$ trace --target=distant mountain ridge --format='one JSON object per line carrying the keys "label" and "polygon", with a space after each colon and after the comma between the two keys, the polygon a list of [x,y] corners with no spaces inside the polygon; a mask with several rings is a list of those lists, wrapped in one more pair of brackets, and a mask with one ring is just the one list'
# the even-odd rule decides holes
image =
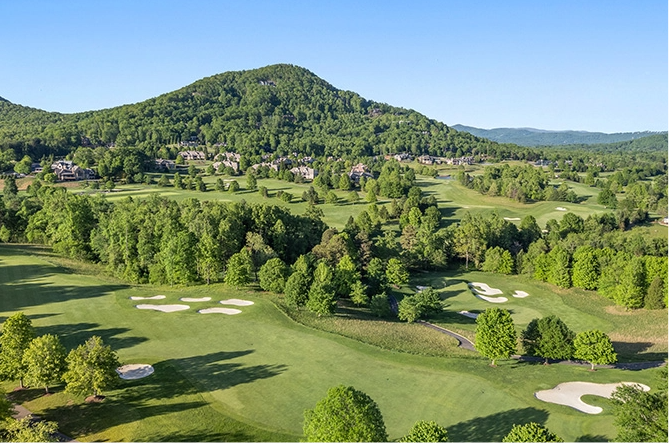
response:
{"label": "distant mountain ridge", "polygon": [[633,140],[654,135],[665,134],[667,132],[654,132],[650,131],[619,133],[614,133],[610,134],[598,132],[578,131],[556,131],[531,128],[504,128],[484,129],[457,124],[450,127],[460,131],[468,132],[473,135],[495,141],[501,143],[511,143],[523,146],[546,146],[569,145],[583,144],[587,145],[612,143]]}

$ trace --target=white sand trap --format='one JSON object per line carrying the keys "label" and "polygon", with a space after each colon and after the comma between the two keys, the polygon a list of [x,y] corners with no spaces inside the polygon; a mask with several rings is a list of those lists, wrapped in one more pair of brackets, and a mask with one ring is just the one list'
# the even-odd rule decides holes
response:
{"label": "white sand trap", "polygon": [[211,300],[211,297],[193,298],[184,297],[179,299],[181,300],[179,301],[188,302],[206,302]]}
{"label": "white sand trap", "polygon": [[149,310],[154,310],[164,312],[173,312],[185,310],[191,308],[187,305],[178,305],[180,304],[165,305],[139,304],[141,305],[136,305],[136,308],[140,309]]}
{"label": "white sand trap", "polygon": [[491,303],[503,303],[508,301],[508,298],[504,297],[488,297],[480,294],[473,290],[473,294],[478,298]]}
{"label": "white sand trap", "polygon": [[496,288],[492,288],[488,285],[484,283],[474,282],[473,282],[469,284],[470,286],[475,288],[475,290],[481,294],[488,296],[494,295],[498,295],[503,293],[502,291]]}
{"label": "white sand trap", "polygon": [[619,385],[638,385],[645,391],[650,391],[649,387],[640,383],[628,382],[602,384],[587,382],[568,382],[559,384],[553,389],[535,392],[535,397],[540,400],[571,407],[588,414],[598,414],[602,412],[602,408],[589,405],[581,400],[581,396],[586,395],[594,395],[609,398]]}
{"label": "white sand trap", "polygon": [[430,288],[429,286],[425,286],[417,285],[416,288],[417,292],[421,292],[425,290]]}
{"label": "white sand trap", "polygon": [[154,369],[151,365],[145,364],[130,364],[119,367],[116,371],[122,379],[128,380],[132,380],[139,379],[146,377],[154,373]]}
{"label": "white sand trap", "polygon": [[130,299],[133,300],[161,300],[166,298],[166,296],[164,295],[158,295],[150,297],[135,296],[131,296]]}
{"label": "white sand trap", "polygon": [[203,314],[217,313],[230,315],[234,315],[238,314],[242,312],[241,310],[229,308],[219,308],[215,307],[217,308],[208,308],[197,311],[198,313]]}
{"label": "white sand trap", "polygon": [[524,298],[530,295],[527,292],[523,291],[516,290],[512,295],[513,297],[518,298]]}
{"label": "white sand trap", "polygon": [[459,311],[458,313],[462,315],[470,318],[475,319],[477,318],[479,314],[468,312],[470,311]]}
{"label": "white sand trap", "polygon": [[521,219],[516,217],[510,218],[512,217],[504,217],[504,220],[509,221],[520,221]]}
{"label": "white sand trap", "polygon": [[229,300],[224,300],[220,301],[220,304],[232,305],[239,306],[249,306],[254,304],[254,302],[246,300],[236,299],[227,299]]}
{"label": "white sand trap", "polygon": [[555,209],[559,211],[567,211],[567,209],[563,207],[556,207]]}

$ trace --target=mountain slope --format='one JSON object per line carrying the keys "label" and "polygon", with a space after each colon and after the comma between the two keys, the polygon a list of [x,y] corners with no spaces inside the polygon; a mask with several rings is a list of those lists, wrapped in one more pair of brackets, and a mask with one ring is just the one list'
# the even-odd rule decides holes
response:
{"label": "mountain slope", "polygon": [[417,112],[367,100],[353,92],[339,90],[304,68],[282,64],[247,71],[227,72],[202,79],[178,90],[142,102],[114,108],[75,114],[51,113],[5,102],[0,102],[0,149],[10,147],[34,158],[49,152],[61,153],[76,149],[79,145],[104,146],[113,143],[119,146],[137,146],[152,156],[166,144],[192,140],[211,145],[222,144],[233,150],[253,155],[273,151],[284,153],[295,151],[311,155],[371,155],[395,152],[404,152],[460,155],[508,148],[452,129]]}
{"label": "mountain slope", "polygon": [[551,131],[529,128],[497,128],[488,130],[462,125],[453,125],[452,127],[459,131],[464,131],[480,137],[503,143],[513,143],[522,146],[544,146],[567,145],[584,145],[613,143],[627,141],[641,138],[662,133],[648,131],[640,132],[606,134],[607,133],[580,131]]}

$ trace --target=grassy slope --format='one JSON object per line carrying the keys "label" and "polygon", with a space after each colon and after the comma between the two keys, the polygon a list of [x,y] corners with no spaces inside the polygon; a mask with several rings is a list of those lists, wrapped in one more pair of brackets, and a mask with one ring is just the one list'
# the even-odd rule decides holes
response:
{"label": "grassy slope", "polygon": [[[599,416],[591,416],[560,406],[540,402],[533,397],[533,391],[549,388],[562,381],[636,381],[653,385],[652,371],[626,372],[605,369],[592,373],[580,367],[531,365],[505,361],[495,370],[479,359],[438,358],[385,351],[344,337],[304,327],[288,319],[264,294],[232,290],[222,285],[175,288],[124,285],[92,274],[100,272],[93,266],[79,266],[76,272],[51,264],[58,261],[35,248],[16,246],[0,246],[0,315],[3,319],[20,309],[30,315],[39,334],[58,333],[69,349],[96,333],[115,348],[124,363],[152,363],[157,373],[143,380],[122,382],[119,390],[109,392],[105,403],[89,406],[59,390],[50,397],[39,397],[38,389],[20,393],[29,408],[61,423],[62,430],[81,440],[147,441],[170,440],[298,440],[300,436],[303,410],[313,406],[331,386],[344,382],[362,390],[376,400],[384,415],[391,439],[400,437],[418,419],[435,420],[449,428],[451,440],[500,440],[513,424],[530,420],[542,422],[570,442],[577,439],[598,440],[613,437],[612,417],[608,411]],[[166,294],[167,300],[152,303],[174,303],[181,297],[213,296],[213,302],[199,304],[184,312],[168,313],[135,310],[129,296]],[[194,309],[216,305],[216,301],[230,296],[254,300],[256,305],[243,308],[239,316],[199,315]],[[393,323],[392,327],[401,328],[408,325]]]}

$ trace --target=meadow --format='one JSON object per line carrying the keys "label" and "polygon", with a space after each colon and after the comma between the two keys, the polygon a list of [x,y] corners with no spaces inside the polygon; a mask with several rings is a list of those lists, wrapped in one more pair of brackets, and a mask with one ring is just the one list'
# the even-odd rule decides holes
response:
{"label": "meadow", "polygon": [[[360,337],[348,337],[341,331],[328,332],[313,320],[309,327],[284,315],[278,297],[251,289],[236,290],[221,284],[186,287],[131,286],[105,276],[97,265],[76,263],[55,256],[46,248],[18,245],[0,245],[0,321],[21,310],[31,318],[38,334],[58,334],[69,349],[98,334],[117,351],[123,363],[151,363],[157,371],[145,379],[121,382],[102,403],[88,404],[56,387],[54,395],[44,396],[41,388],[12,393],[12,397],[44,418],[59,421],[62,432],[82,441],[209,441],[242,440],[299,441],[304,411],[323,397],[329,387],[342,383],[364,391],[380,405],[391,440],[401,437],[417,419],[434,420],[447,427],[452,441],[499,441],[515,422],[540,421],[568,441],[601,441],[615,437],[611,410],[601,398],[592,401],[606,410],[598,416],[535,400],[533,392],[567,381],[619,382],[634,381],[657,387],[655,370],[629,371],[602,368],[593,373],[581,366],[532,364],[509,360],[492,369],[485,359],[415,354],[422,340],[446,342],[442,349],[453,348],[453,339],[417,326],[399,322],[379,322],[376,328],[401,341],[411,342],[407,350],[390,350],[382,343],[368,344]],[[576,330],[592,324],[611,329],[625,328],[631,340],[640,340],[644,332],[633,327],[644,317],[598,309],[595,301],[576,302],[577,295],[556,294],[523,281],[495,281],[487,274],[455,275],[448,274],[419,277],[411,284],[432,283],[451,306],[438,322],[472,331],[464,318],[449,322],[450,312],[460,308],[478,309],[478,300],[462,289],[462,280],[479,279],[507,291],[522,283],[531,296],[509,303],[519,327],[534,315],[561,311],[566,322]],[[192,303],[189,310],[171,313],[137,310],[130,296],[166,295],[158,304],[179,303],[180,297],[212,297],[212,302]],[[216,306],[219,299],[242,298],[256,304],[240,308],[243,312],[234,316],[197,314],[197,309]],[[336,316],[353,315],[344,305]],[[666,311],[664,311],[664,337],[666,353]],[[4,388],[10,391],[17,383],[4,383]],[[662,353],[658,346],[647,350]]]}

